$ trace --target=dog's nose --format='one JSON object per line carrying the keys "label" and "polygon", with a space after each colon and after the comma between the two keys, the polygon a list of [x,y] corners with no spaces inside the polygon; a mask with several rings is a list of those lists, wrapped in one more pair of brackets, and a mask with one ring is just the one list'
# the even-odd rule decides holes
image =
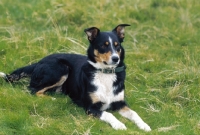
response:
{"label": "dog's nose", "polygon": [[112,56],[112,61],[114,62],[118,62],[119,58],[116,56]]}

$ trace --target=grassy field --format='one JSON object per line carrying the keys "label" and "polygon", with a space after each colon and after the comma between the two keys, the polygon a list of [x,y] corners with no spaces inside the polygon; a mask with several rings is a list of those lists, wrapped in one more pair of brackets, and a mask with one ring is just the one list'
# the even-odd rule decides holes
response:
{"label": "grassy field", "polygon": [[88,44],[87,38],[83,30],[94,25],[102,30],[111,30],[120,23],[127,23],[132,25],[126,29],[126,37],[123,45],[126,51],[126,55],[127,75],[125,84],[126,86],[126,98],[128,105],[138,113],[151,127],[152,131],[147,133],[138,129],[135,125],[128,120],[123,118],[116,113],[113,114],[128,127],[127,131],[116,131],[107,124],[95,118],[86,115],[83,109],[75,106],[67,96],[56,94],[51,96],[56,98],[56,101],[49,98],[41,98],[30,94],[28,90],[28,80],[23,80],[17,83],[10,84],[0,78],[0,135],[22,134],[27,135],[42,135],[57,134],[78,135],[82,134],[86,135],[90,134],[95,135],[101,134],[110,135],[125,135],[129,134],[140,135],[196,135],[200,133],[200,48],[200,0],[140,0],[103,0],[99,1],[89,0],[85,1],[77,0],[72,1],[68,0],[0,0],[0,6],[1,11],[0,18],[0,71],[8,73],[19,67],[36,62],[46,55],[58,52],[76,53],[85,54]]}

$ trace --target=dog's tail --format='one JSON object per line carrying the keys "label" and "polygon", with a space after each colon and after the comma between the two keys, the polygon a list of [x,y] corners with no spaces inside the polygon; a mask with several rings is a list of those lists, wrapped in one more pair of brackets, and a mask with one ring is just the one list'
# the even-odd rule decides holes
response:
{"label": "dog's tail", "polygon": [[20,80],[22,78],[31,76],[32,73],[37,64],[37,63],[23,67],[20,68],[14,71],[10,74],[5,74],[7,73],[0,72],[0,77],[4,78],[5,80],[11,82]]}
{"label": "dog's tail", "polygon": [[6,79],[6,74],[2,72],[0,72],[0,77],[1,77],[5,79]]}

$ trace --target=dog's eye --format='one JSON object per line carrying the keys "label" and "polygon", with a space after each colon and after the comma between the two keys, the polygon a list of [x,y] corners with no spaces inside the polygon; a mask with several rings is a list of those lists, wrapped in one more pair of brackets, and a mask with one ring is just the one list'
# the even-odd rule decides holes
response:
{"label": "dog's eye", "polygon": [[105,48],[109,46],[109,42],[105,42],[101,47],[104,49]]}

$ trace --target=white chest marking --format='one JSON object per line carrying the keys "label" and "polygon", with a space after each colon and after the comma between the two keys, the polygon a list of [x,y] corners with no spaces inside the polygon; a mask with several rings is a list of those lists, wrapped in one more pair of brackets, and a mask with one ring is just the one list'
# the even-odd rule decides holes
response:
{"label": "white chest marking", "polygon": [[94,81],[93,79],[92,84],[96,86],[97,88],[97,89],[93,94],[92,92],[92,97],[96,97],[94,98],[98,100],[96,101],[101,101],[103,103],[103,107],[102,105],[101,110],[105,110],[109,108],[111,103],[113,102],[120,101],[124,99],[124,91],[121,92],[116,95],[115,96],[114,92],[116,89],[117,88],[113,87],[113,84],[116,80],[116,75],[114,74],[106,74],[99,72],[98,72],[94,74]]}

